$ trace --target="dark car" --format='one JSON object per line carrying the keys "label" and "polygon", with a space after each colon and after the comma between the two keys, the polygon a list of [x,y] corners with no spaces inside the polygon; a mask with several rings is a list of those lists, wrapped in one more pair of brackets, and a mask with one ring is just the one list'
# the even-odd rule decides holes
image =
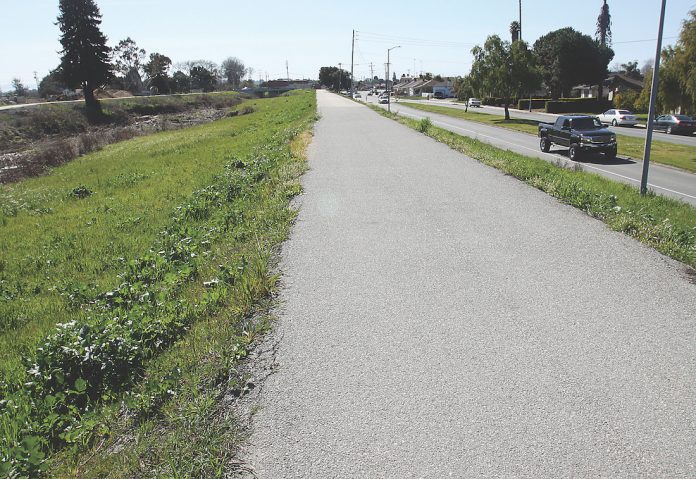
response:
{"label": "dark car", "polygon": [[544,152],[549,152],[552,145],[556,145],[569,148],[569,159],[576,161],[585,153],[602,153],[609,159],[615,158],[617,153],[616,135],[604,127],[598,118],[585,115],[565,115],[557,117],[554,124],[541,122],[538,126],[540,141],[540,149]]}
{"label": "dark car", "polygon": [[696,129],[696,121],[691,117],[684,115],[675,115],[669,114],[667,115],[662,115],[657,118],[654,123],[654,129],[664,131],[668,134],[693,134]]}
{"label": "dark car", "polygon": [[436,99],[444,99],[445,97],[444,93],[440,91],[436,91],[438,92],[434,92],[433,97]]}

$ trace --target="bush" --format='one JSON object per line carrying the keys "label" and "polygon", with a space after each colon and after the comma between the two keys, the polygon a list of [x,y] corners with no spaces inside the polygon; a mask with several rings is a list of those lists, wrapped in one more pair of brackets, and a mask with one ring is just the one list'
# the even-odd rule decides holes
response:
{"label": "bush", "polygon": [[615,108],[625,109],[633,111],[637,110],[636,105],[639,96],[639,92],[632,90],[627,90],[621,93],[617,93],[614,97],[613,101]]}
{"label": "bush", "polygon": [[509,105],[516,103],[516,101],[512,99],[505,98],[491,97],[485,97],[481,100],[483,105],[494,106],[503,106],[507,103]]}
{"label": "bush", "polygon": [[425,133],[429,130],[432,125],[432,122],[429,117],[424,117],[426,118],[421,119],[418,125],[418,129],[421,133]]}
{"label": "bush", "polygon": [[586,113],[601,113],[609,109],[613,106],[611,101],[602,99],[590,98],[562,98],[558,100],[550,100],[546,102],[546,113],[575,113],[579,112]]}
{"label": "bush", "polygon": [[[532,109],[541,109],[546,107],[546,103],[550,99],[538,99],[536,98],[531,100],[532,102]],[[517,103],[517,108],[521,110],[529,110],[529,99],[520,99]]]}

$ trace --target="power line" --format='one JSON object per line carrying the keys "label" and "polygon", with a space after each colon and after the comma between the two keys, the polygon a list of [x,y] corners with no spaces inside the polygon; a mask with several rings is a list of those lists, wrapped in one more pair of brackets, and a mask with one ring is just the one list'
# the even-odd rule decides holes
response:
{"label": "power line", "polygon": [[[654,42],[658,39],[654,38],[652,39],[636,40],[616,41],[612,41],[612,44],[623,44],[629,43],[650,42]],[[663,37],[663,39],[672,39],[679,38],[678,34],[677,36],[671,36]]]}
{"label": "power line", "polygon": [[425,39],[421,39],[412,37],[408,37],[361,31],[356,31],[356,38],[369,42],[380,43],[388,43],[397,42],[411,46],[451,47],[473,46],[473,43],[456,42],[452,41]]}

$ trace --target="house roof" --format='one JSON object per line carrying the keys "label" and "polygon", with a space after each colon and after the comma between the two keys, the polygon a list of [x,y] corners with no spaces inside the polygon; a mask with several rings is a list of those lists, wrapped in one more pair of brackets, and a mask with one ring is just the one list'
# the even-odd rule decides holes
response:
{"label": "house roof", "polygon": [[407,83],[396,85],[397,88],[403,89],[414,88],[419,86],[426,81],[419,79],[415,79]]}
{"label": "house roof", "polygon": [[619,72],[610,72],[608,77],[605,81],[605,83],[610,83],[617,80],[624,83],[637,89],[643,89],[643,81],[638,79],[633,78]]}
{"label": "house roof", "polygon": [[[643,81],[638,79],[632,78],[622,73],[618,72],[610,72],[607,77],[604,81],[604,85],[607,86],[613,84],[617,82],[622,83],[629,87],[634,89],[639,90],[643,88]],[[571,88],[574,90],[578,89],[591,88],[597,85],[580,84],[582,85],[576,85]]]}

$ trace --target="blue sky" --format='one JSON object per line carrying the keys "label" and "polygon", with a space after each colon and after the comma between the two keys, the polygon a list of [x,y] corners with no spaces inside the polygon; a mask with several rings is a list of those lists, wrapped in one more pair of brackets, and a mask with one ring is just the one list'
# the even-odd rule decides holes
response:
{"label": "blue sky", "polygon": [[[404,0],[387,4],[378,1],[318,2],[308,0],[252,2],[233,2],[229,0],[96,0],[103,16],[102,29],[112,45],[129,36],[149,52],[163,53],[176,62],[206,58],[218,63],[228,56],[235,56],[254,69],[254,78],[284,78],[286,60],[292,78],[317,78],[319,67],[341,63],[349,70],[351,58],[351,32],[357,29],[355,78],[369,76],[371,62],[377,75],[383,76],[387,47],[402,45],[391,53],[392,70],[399,74],[423,71],[450,76],[467,74],[471,64],[470,47],[483,43],[488,35],[497,34],[509,39],[509,24],[518,17],[518,0],[469,0],[429,2]],[[13,77],[20,77],[26,85],[34,86],[34,70],[40,79],[59,63],[59,31],[56,22],[58,0],[0,0],[0,88],[7,91]],[[654,55],[660,0],[609,0],[616,63],[638,60],[640,66]],[[602,0],[522,0],[523,39],[532,42],[549,31],[568,26],[593,36]],[[696,0],[667,0],[664,43],[674,43],[689,10],[696,10]]]}

